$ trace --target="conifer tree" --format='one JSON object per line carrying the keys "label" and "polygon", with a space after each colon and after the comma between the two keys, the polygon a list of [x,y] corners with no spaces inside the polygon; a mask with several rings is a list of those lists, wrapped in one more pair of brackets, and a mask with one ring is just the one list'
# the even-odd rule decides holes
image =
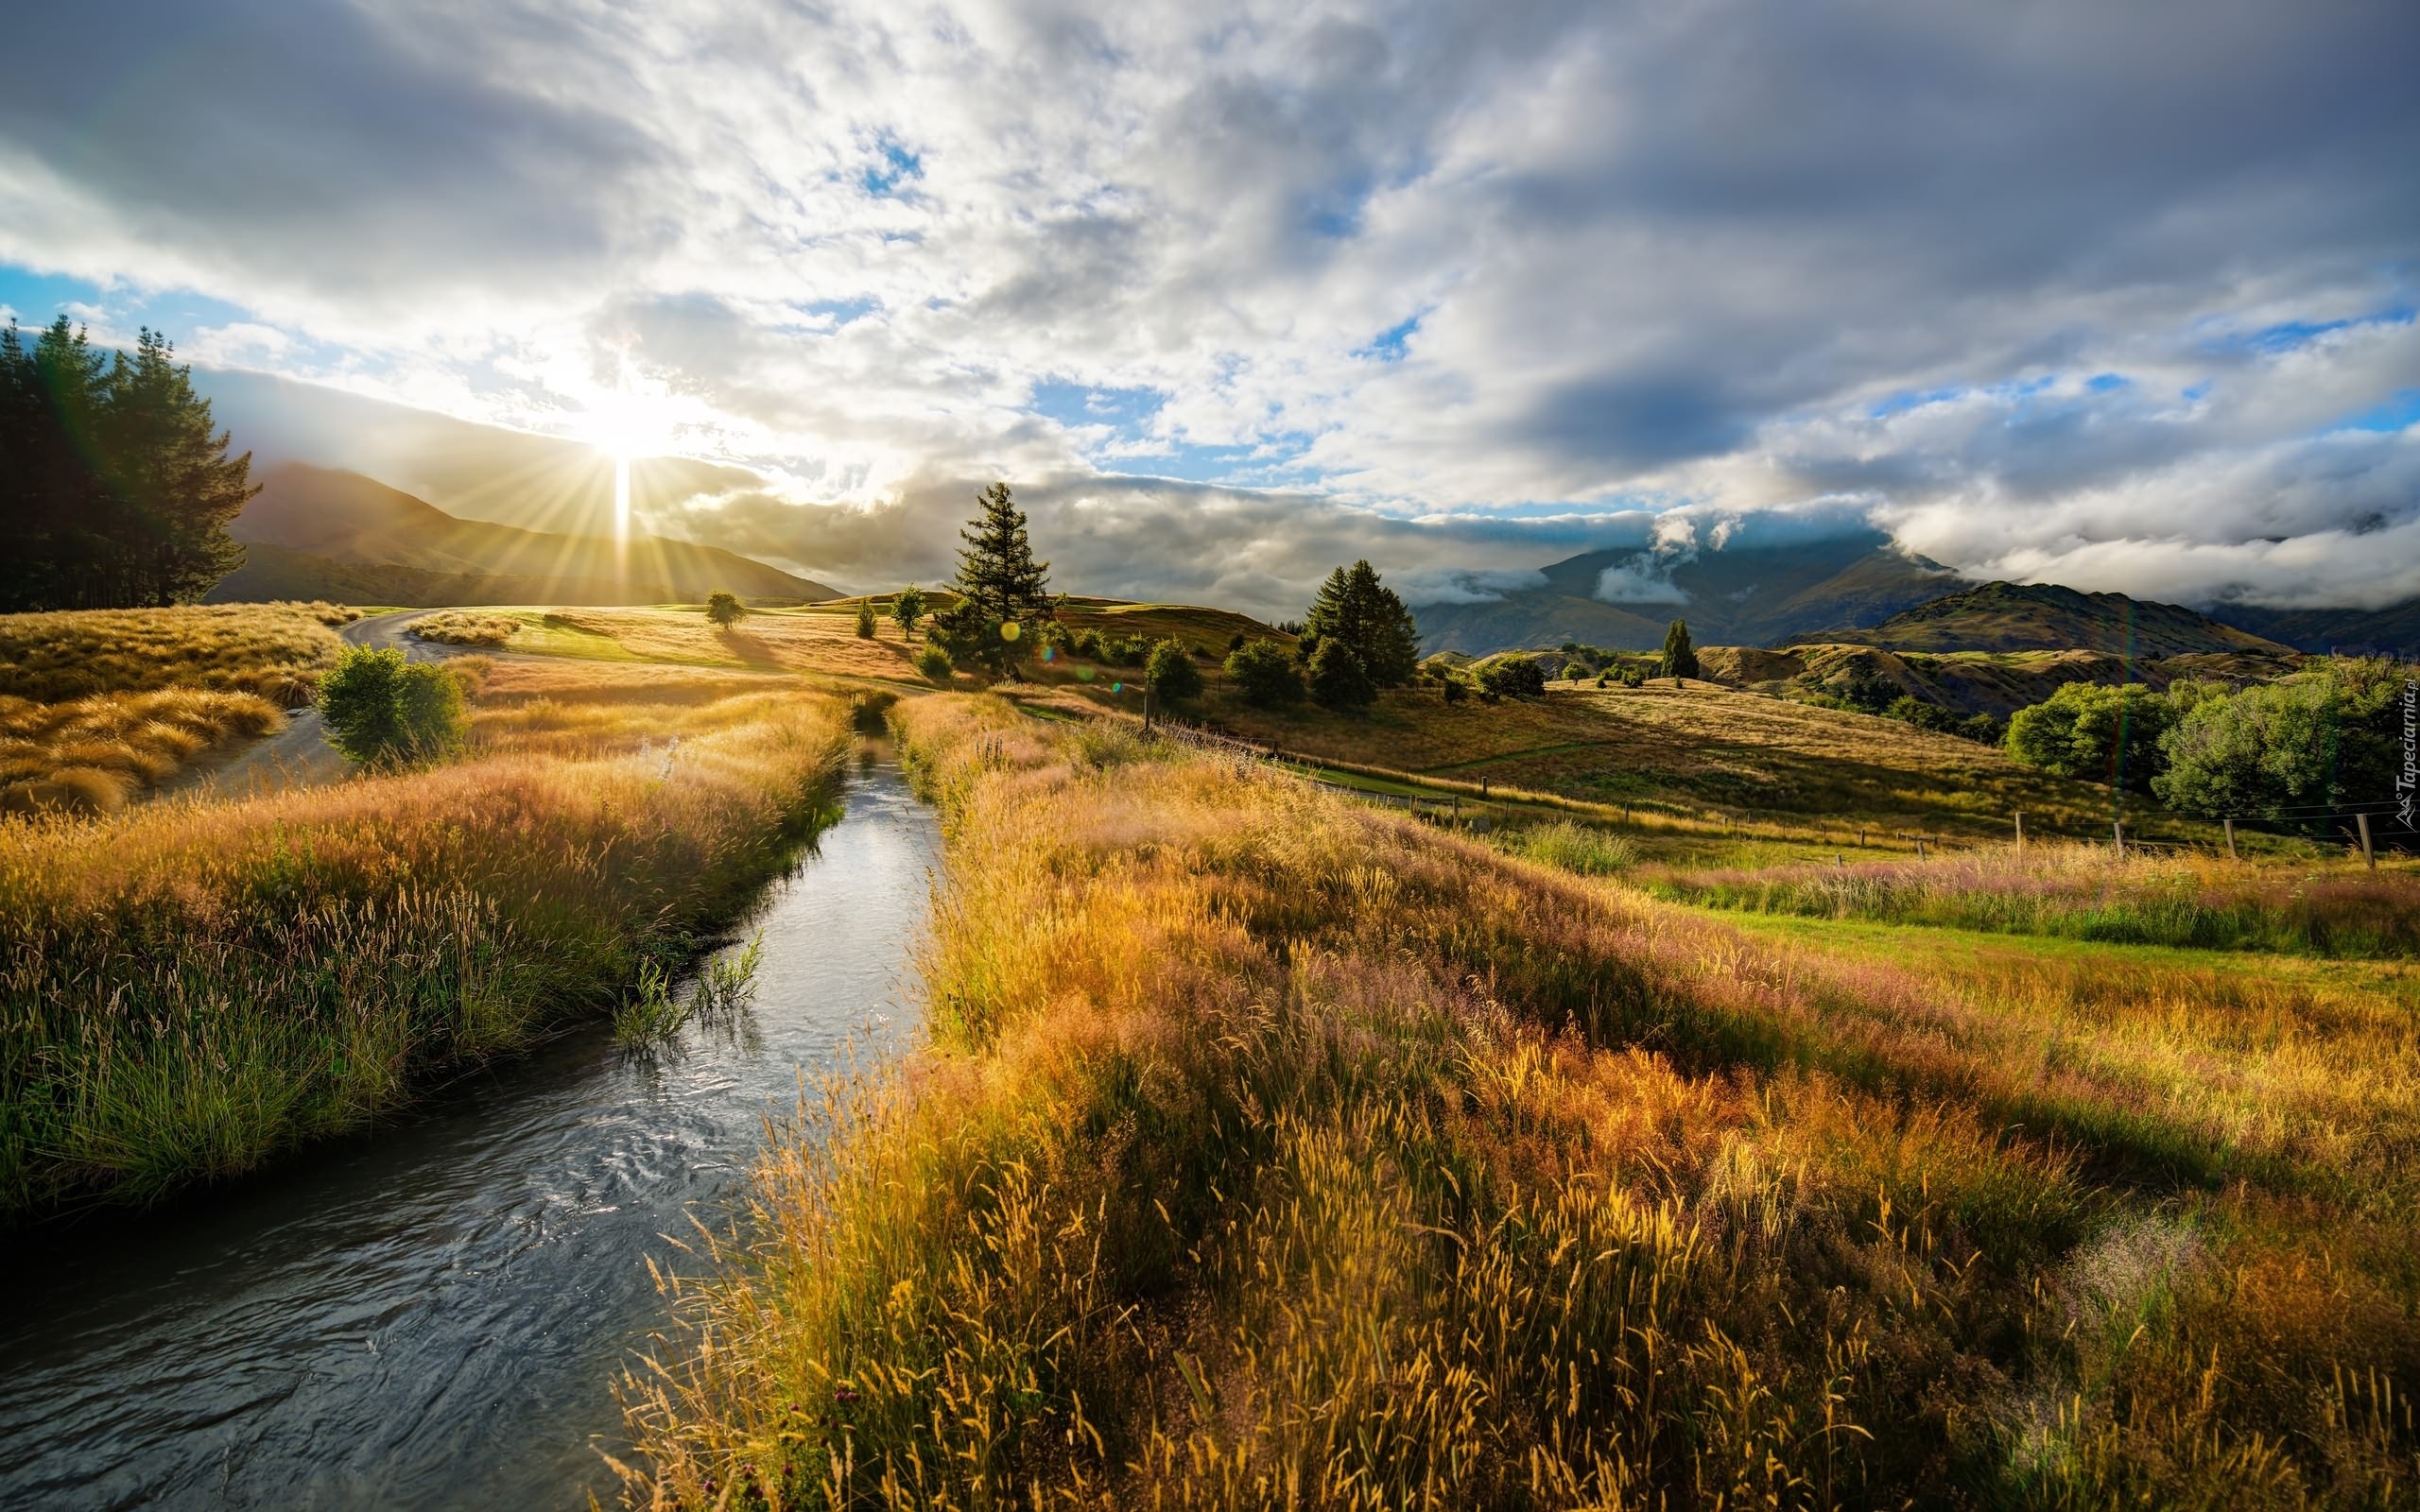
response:
{"label": "conifer tree", "polygon": [[1415,619],[1397,594],[1385,587],[1369,562],[1364,559],[1335,570],[1322,585],[1309,611],[1297,647],[1306,663],[1323,642],[1333,641],[1351,650],[1374,687],[1395,687],[1409,683],[1417,672],[1418,638]]}
{"label": "conifer tree", "polygon": [[1046,590],[1047,563],[1033,558],[1026,516],[1014,504],[1010,485],[996,481],[978,496],[978,513],[960,533],[959,567],[954,586],[961,597],[944,621],[953,653],[979,659],[1004,674],[1013,669],[1021,644],[1048,617],[1052,603]]}
{"label": "conifer tree", "polygon": [[1685,620],[1677,619],[1669,623],[1661,659],[1661,674],[1679,679],[1699,676],[1699,664]]}
{"label": "conifer tree", "polygon": [[38,336],[29,352],[14,325],[0,335],[0,534],[11,547],[0,571],[0,610],[163,605],[199,597],[243,558],[225,528],[257,489],[249,482],[250,454],[229,457],[229,435],[214,428],[209,403],[192,391],[189,367],[178,366],[165,337],[145,328],[133,357],[121,352],[109,361],[62,316]]}

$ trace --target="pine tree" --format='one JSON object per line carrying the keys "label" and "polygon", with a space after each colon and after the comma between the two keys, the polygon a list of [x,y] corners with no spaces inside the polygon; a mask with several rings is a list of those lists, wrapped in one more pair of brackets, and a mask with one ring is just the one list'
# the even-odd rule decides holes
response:
{"label": "pine tree", "polygon": [[1035,561],[1028,538],[1027,516],[1015,507],[1010,486],[996,481],[978,496],[979,513],[959,532],[963,544],[955,586],[961,598],[944,620],[953,651],[980,659],[1003,674],[1013,669],[1020,643],[1049,615],[1051,601],[1046,590],[1047,562]]}
{"label": "pine tree", "polygon": [[857,637],[871,639],[876,636],[877,621],[871,594],[858,600],[855,623],[855,632]]}
{"label": "pine tree", "polygon": [[132,359],[120,352],[110,362],[62,316],[27,349],[14,325],[0,337],[0,527],[12,548],[0,575],[0,610],[161,605],[197,598],[243,558],[225,528],[257,490],[249,483],[250,455],[226,456],[230,438],[213,426],[209,403],[193,393],[189,368],[177,366],[166,338],[146,328]]}
{"label": "pine tree", "polygon": [[1699,676],[1699,664],[1685,620],[1676,619],[1669,624],[1662,654],[1661,673],[1677,680]]}
{"label": "pine tree", "polygon": [[1315,656],[1322,643],[1332,640],[1353,651],[1371,683],[1378,688],[1401,686],[1412,680],[1418,666],[1418,639],[1415,619],[1397,594],[1385,587],[1369,562],[1364,559],[1334,570],[1322,585],[1309,611],[1298,645],[1305,662]]}

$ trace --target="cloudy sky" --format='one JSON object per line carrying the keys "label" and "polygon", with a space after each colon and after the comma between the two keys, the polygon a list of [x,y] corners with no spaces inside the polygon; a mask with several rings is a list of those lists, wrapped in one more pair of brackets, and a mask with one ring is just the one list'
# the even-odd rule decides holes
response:
{"label": "cloudy sky", "polygon": [[2184,599],[2374,605],[2420,593],[2420,18],[2410,0],[2115,0],[1391,4],[546,3],[95,2],[19,14],[0,112],[0,303],[31,325],[66,308],[110,338],[150,321],[207,368],[241,445],[352,465],[493,518],[593,509],[593,494],[544,481],[604,451],[693,459],[643,467],[642,524],[735,545],[850,587],[940,576],[975,485],[1016,481],[1063,586],[1293,611],[1335,559],[1362,553],[1427,593],[1465,593],[1575,551],[1720,521],[1872,524],[1960,570]]}

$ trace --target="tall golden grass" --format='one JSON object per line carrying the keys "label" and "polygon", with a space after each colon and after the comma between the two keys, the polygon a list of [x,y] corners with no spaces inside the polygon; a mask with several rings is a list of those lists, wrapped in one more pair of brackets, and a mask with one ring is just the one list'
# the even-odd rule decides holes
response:
{"label": "tall golden grass", "polygon": [[356,610],[323,603],[206,605],[0,615],[0,693],[37,701],[67,701],[94,695],[181,687],[258,694],[290,709],[308,702],[316,671],[334,660],[340,643],[332,627],[360,617]]}
{"label": "tall golden grass", "polygon": [[406,628],[418,639],[444,644],[502,647],[522,628],[521,621],[510,616],[472,610],[455,610],[429,614],[410,622]]}
{"label": "tall golden grass", "polygon": [[1513,859],[1268,771],[1095,729],[1049,730],[991,700],[923,699],[895,713],[921,781],[944,809],[950,856],[925,972],[932,1046],[902,1069],[835,1083],[767,1153],[747,1218],[665,1279],[679,1324],[623,1386],[637,1457],[622,1467],[631,1505],[1098,1506],[2391,1505],[2420,1482],[2409,1390],[2420,1377],[2414,1029],[2407,1005],[2356,991],[2325,995],[2215,971],[1919,967],[1774,948],[1704,916]]}
{"label": "tall golden grass", "polygon": [[0,820],[0,1216],[94,1199],[142,1201],[195,1180],[249,1170],[289,1143],[349,1126],[402,1102],[433,1069],[511,1046],[565,1015],[606,1011],[644,959],[673,967],[781,861],[826,806],[849,737],[846,707],[813,695],[729,695],[700,702],[623,700],[612,729],[591,725],[570,743],[527,708],[483,714],[474,758],[457,765],[222,804],[184,801],[80,823],[42,816]]}
{"label": "tall golden grass", "polygon": [[66,703],[42,703],[0,695],[0,813],[114,811],[146,788],[166,781],[194,758],[233,738],[266,735],[284,726],[285,716],[277,705],[254,694],[169,688],[147,693],[94,695]]}

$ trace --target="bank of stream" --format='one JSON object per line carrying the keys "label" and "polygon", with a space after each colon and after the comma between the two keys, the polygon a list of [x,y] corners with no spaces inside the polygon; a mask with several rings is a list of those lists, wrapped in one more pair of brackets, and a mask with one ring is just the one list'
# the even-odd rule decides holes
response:
{"label": "bank of stream", "polygon": [[753,1006],[732,1022],[690,1025],[666,1053],[634,1057],[596,1026],[474,1076],[373,1132],[316,1152],[259,1179],[145,1217],[20,1237],[0,1263],[0,1505],[49,1507],[571,1507],[613,1490],[598,1452],[620,1442],[612,1378],[666,1315],[645,1264],[648,1255],[686,1263],[667,1242],[726,1213],[771,1118],[791,1109],[801,1082],[846,1057],[892,1050],[913,1026],[912,961],[941,850],[935,820],[887,758],[865,765],[848,785],[842,816],[735,929],[739,942],[762,933]]}

